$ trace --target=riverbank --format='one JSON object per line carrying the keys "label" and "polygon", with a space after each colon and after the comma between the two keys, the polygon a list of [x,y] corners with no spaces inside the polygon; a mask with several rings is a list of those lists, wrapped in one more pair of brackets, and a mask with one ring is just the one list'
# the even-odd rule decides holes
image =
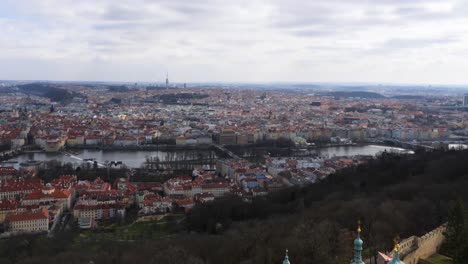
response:
{"label": "riverbank", "polygon": [[[109,162],[120,162],[126,166],[133,168],[139,168],[147,161],[153,159],[161,163],[180,162],[198,160],[208,160],[227,157],[225,153],[217,149],[212,145],[182,146],[162,146],[147,145],[143,146],[123,147],[96,147],[90,148],[86,147],[68,148],[62,152],[28,151],[9,159],[17,161],[13,166],[18,167],[18,163],[30,160],[36,160],[45,162],[55,160],[65,163],[70,163],[80,167],[84,161],[91,160],[98,162],[98,164],[105,164]],[[309,146],[309,148],[292,148],[286,154],[277,156],[301,156],[300,154],[305,151],[307,156],[316,156],[331,157],[335,156],[342,157],[346,156],[349,157],[362,155],[373,156],[385,151],[408,152],[408,150],[394,147],[382,144],[378,145],[373,142],[372,144],[361,143],[347,144],[331,144],[315,146]],[[239,156],[245,158],[267,155],[273,155],[264,147],[255,147],[251,145],[245,146],[235,146]]]}
{"label": "riverbank", "polygon": [[202,144],[200,145],[141,145],[121,146],[105,145],[107,146],[99,145],[86,145],[66,146],[65,149],[66,151],[81,150],[91,150],[114,151],[127,151],[131,150],[136,151],[173,151],[196,150],[209,150],[214,147],[210,144]]}
{"label": "riverbank", "polygon": [[215,151],[210,148],[171,148],[170,150],[128,149],[123,150],[105,149],[107,150],[97,149],[77,149],[58,152],[27,152],[10,159],[18,162],[12,165],[18,169],[19,167],[19,163],[31,160],[46,162],[55,160],[64,164],[69,163],[77,167],[90,162],[91,161],[96,161],[98,165],[116,162],[131,168],[139,168],[146,162],[149,160],[157,160],[161,162],[173,162],[191,160],[206,160],[219,158]]}

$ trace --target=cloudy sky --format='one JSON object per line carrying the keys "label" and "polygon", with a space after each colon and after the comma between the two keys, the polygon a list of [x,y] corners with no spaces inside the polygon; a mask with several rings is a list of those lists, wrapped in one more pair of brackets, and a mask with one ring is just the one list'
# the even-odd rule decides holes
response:
{"label": "cloudy sky", "polygon": [[0,79],[144,81],[163,81],[167,70],[171,80],[178,82],[232,81],[241,82],[379,82],[435,84],[468,84],[468,0],[235,0],[78,0],[0,0]]}

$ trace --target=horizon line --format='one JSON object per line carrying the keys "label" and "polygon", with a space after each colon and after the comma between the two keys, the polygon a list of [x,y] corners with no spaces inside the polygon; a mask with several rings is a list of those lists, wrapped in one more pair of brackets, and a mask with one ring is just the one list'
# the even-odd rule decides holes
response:
{"label": "horizon line", "polygon": [[[377,82],[353,81],[338,81],[336,82],[330,81],[258,81],[189,81],[185,82],[169,82],[173,84],[208,84],[212,85],[216,84],[221,85],[232,84],[241,85],[272,85],[276,84],[287,85],[339,85],[348,86],[359,85],[392,86],[417,86],[429,88],[433,87],[462,88],[468,88],[468,84],[431,83],[421,83]],[[0,79],[0,82],[48,82],[52,83],[56,82],[63,83],[111,83],[136,84],[140,83],[144,84],[159,83],[164,84],[165,81],[124,81],[98,80],[69,80],[47,79]]]}

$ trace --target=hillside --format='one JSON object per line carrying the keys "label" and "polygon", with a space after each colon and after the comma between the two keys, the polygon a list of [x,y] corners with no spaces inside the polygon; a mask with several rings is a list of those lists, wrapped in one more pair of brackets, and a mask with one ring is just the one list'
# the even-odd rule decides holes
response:
{"label": "hillside", "polygon": [[0,241],[0,263],[60,263],[86,263],[92,260],[96,263],[277,263],[282,260],[285,247],[290,249],[290,258],[296,263],[349,263],[352,253],[352,241],[357,220],[361,219],[363,223],[364,256],[373,256],[378,250],[390,250],[394,236],[406,237],[423,234],[446,221],[448,209],[458,197],[468,202],[468,151],[436,151],[428,153],[424,152],[406,156],[385,155],[370,163],[342,170],[319,183],[302,188],[290,188],[247,203],[236,197],[227,197],[210,204],[197,206],[182,226],[169,225],[164,228],[169,234],[154,238],[161,228],[156,225],[142,233],[128,237],[128,241],[114,241],[110,238],[102,238],[99,234],[85,238],[70,231],[52,239],[36,238],[16,238],[11,241]]}
{"label": "hillside", "polygon": [[324,95],[329,96],[331,96],[341,98],[357,98],[376,99],[381,99],[386,97],[378,93],[363,91],[337,91],[335,92],[329,92]]}
{"label": "hillside", "polygon": [[50,84],[44,83],[31,83],[29,84],[19,85],[18,88],[20,92],[41,97],[45,97],[50,99],[51,101],[56,102],[64,103],[65,104],[71,101],[75,97],[81,97],[81,95],[75,92],[73,92],[60,88],[54,86]]}

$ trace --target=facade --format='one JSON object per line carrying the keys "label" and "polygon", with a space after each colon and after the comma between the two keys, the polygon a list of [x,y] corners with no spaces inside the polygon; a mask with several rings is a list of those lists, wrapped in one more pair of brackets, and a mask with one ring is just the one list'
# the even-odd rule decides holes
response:
{"label": "facade", "polygon": [[17,200],[13,199],[11,200],[0,200],[0,224],[3,224],[7,215],[14,214],[18,211],[19,203]]}
{"label": "facade", "polygon": [[225,129],[219,135],[219,144],[224,145],[233,145],[237,144],[237,137],[236,132],[231,129]]}
{"label": "facade", "polygon": [[230,192],[230,185],[226,181],[222,180],[215,181],[211,180],[204,180],[200,175],[196,180],[192,181],[190,177],[184,176],[170,179],[164,183],[163,188],[165,195],[169,196],[172,195],[181,195],[191,198],[198,194],[203,193],[212,193],[216,197],[220,197],[225,195]]}
{"label": "facade", "polygon": [[49,230],[49,213],[46,208],[42,208],[39,212],[30,212],[8,215],[5,219],[6,226],[9,232],[41,232]]}
{"label": "facade", "polygon": [[32,193],[35,190],[40,190],[43,186],[43,182],[39,179],[15,179],[5,180],[0,183],[0,200],[7,199],[16,199],[21,198],[28,194]]}
{"label": "facade", "polygon": [[154,194],[147,194],[145,195],[144,196],[144,200],[140,203],[139,204],[140,209],[139,213],[142,214],[167,213],[172,209],[172,201],[170,198],[166,197],[161,197],[160,195]]}
{"label": "facade", "polygon": [[464,97],[463,106],[468,106],[468,94],[465,94]]}
{"label": "facade", "polygon": [[125,216],[126,208],[124,204],[115,202],[103,203],[90,202],[84,201],[86,202],[81,202],[74,207],[73,214],[74,218],[79,220],[77,221],[82,221],[82,218],[90,218],[94,220],[110,219],[119,218],[124,218]]}

